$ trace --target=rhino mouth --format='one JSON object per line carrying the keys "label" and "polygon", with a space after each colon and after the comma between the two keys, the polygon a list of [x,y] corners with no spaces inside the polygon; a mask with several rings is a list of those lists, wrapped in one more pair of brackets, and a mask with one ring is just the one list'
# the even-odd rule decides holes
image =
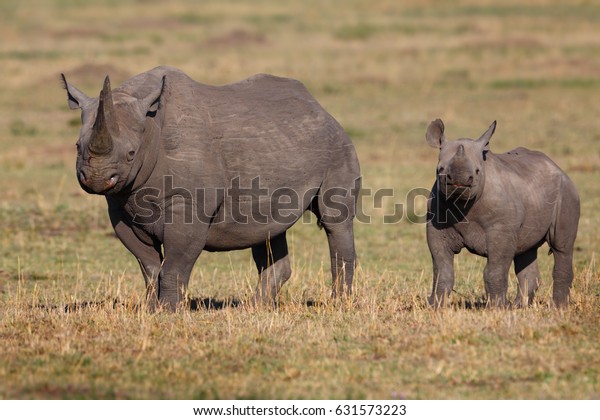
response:
{"label": "rhino mouth", "polygon": [[442,185],[442,191],[446,197],[461,200],[468,201],[475,196],[473,188],[473,185],[468,185],[457,183],[453,183],[451,184],[447,183]]}
{"label": "rhino mouth", "polygon": [[118,192],[122,187],[124,183],[123,179],[119,174],[115,173],[106,178],[102,178],[94,177],[88,178],[82,175],[81,171],[78,178],[81,187],[84,191],[90,194],[109,195]]}

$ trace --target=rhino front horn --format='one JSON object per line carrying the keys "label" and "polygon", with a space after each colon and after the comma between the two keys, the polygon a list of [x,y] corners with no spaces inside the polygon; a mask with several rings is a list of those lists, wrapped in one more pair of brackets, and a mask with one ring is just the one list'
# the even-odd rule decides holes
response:
{"label": "rhino front horn", "polygon": [[103,87],[99,97],[99,101],[97,115],[92,132],[92,136],[88,147],[91,153],[98,155],[105,155],[111,152],[113,147],[113,137],[119,135],[119,129],[116,121],[109,77],[106,76]]}

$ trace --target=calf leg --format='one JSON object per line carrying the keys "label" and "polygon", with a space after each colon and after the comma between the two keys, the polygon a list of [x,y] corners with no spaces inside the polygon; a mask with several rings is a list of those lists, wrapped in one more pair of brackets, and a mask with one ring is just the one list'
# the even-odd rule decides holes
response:
{"label": "calf leg", "polygon": [[452,252],[442,251],[444,252],[432,252],[433,274],[433,282],[431,295],[428,299],[428,303],[433,307],[437,308],[444,306],[454,286],[454,256]]}
{"label": "calf leg", "polygon": [[517,276],[519,285],[518,288],[515,304],[519,308],[524,307],[533,303],[534,296],[539,286],[540,280],[540,274],[537,262],[537,249],[532,249],[516,256],[515,255],[514,262],[515,273]]}
{"label": "calf leg", "polygon": [[252,255],[256,265],[260,278],[256,291],[254,299],[255,304],[273,304],[282,286],[291,276],[291,269],[285,232],[272,239],[252,247]]}
{"label": "calf leg", "polygon": [[488,260],[484,272],[484,281],[486,294],[488,301],[488,305],[496,307],[507,307],[509,303],[507,298],[508,282],[508,274],[515,254],[516,246],[516,233],[508,232],[501,228],[488,231],[486,238],[488,246]]}
{"label": "calf leg", "polygon": [[432,258],[433,270],[433,282],[431,295],[428,299],[428,303],[433,307],[438,308],[446,304],[449,296],[453,289],[455,280],[454,267],[454,257],[455,253],[460,251],[462,244],[459,237],[452,235],[451,229],[445,229],[441,230],[434,226],[434,222],[428,221],[426,229],[428,246]]}
{"label": "calf leg", "polygon": [[507,298],[508,282],[508,272],[512,261],[509,259],[506,261],[490,261],[488,258],[488,262],[484,270],[484,281],[486,294],[488,301],[488,305],[495,307],[507,307],[509,302]]}

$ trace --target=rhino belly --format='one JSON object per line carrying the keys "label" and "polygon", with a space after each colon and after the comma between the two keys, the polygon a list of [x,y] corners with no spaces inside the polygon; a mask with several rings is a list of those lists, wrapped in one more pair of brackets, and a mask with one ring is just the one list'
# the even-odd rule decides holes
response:
{"label": "rhino belly", "polygon": [[231,221],[213,224],[209,230],[207,240],[204,249],[212,252],[236,250],[249,248],[258,244],[264,243],[268,240],[281,234],[291,227],[297,220],[297,218],[294,222],[285,224],[273,222],[272,220],[268,223],[261,223],[253,222],[245,223],[231,222]]}
{"label": "rhino belly", "polygon": [[294,188],[284,187],[272,190],[266,189],[259,194],[254,194],[240,197],[227,195],[220,209],[213,219],[209,230],[205,249],[211,251],[224,251],[247,248],[279,235],[287,230],[300,219],[318,191],[318,185],[311,188]]}
{"label": "rhino belly", "polygon": [[535,247],[539,247],[546,239],[551,223],[551,215],[543,214],[546,212],[540,212],[537,218],[529,221],[529,223],[525,223],[518,229],[517,236],[517,248],[516,253],[518,254]]}

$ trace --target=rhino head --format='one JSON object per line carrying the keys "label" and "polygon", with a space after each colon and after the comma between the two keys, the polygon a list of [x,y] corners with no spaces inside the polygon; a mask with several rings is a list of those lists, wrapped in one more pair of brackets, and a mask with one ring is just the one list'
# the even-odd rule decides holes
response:
{"label": "rhino head", "polygon": [[146,116],[156,110],[164,84],[164,79],[160,87],[141,99],[132,96],[122,91],[115,91],[114,99],[109,77],[105,78],[103,87],[98,98],[90,98],[81,91],[67,82],[65,76],[61,73],[70,109],[81,109],[82,128],[77,143],[77,157],[76,168],[78,181],[86,192],[94,194],[114,194],[129,186],[142,166],[143,160],[142,151],[144,143]]}
{"label": "rhino head", "polygon": [[426,135],[427,142],[431,147],[439,148],[440,152],[437,168],[437,185],[444,196],[466,201],[475,198],[481,194],[485,179],[484,162],[486,158],[486,154],[489,150],[489,142],[495,130],[496,120],[492,123],[486,132],[477,140],[463,138],[453,141],[447,141],[444,134],[444,124],[439,118],[429,124]]}

